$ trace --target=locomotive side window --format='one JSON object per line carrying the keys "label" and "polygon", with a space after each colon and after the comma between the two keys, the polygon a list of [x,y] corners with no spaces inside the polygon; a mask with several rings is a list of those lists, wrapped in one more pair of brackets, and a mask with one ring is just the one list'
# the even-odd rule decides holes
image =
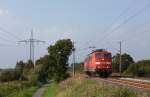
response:
{"label": "locomotive side window", "polygon": [[107,53],[109,54],[104,54],[104,58],[111,58],[111,54]]}

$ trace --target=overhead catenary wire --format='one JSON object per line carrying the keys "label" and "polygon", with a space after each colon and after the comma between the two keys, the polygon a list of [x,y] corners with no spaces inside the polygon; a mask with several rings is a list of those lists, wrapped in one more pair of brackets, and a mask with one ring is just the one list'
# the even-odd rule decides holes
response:
{"label": "overhead catenary wire", "polygon": [[135,17],[142,13],[143,11],[144,13],[144,10],[148,8],[149,6],[150,8],[150,2],[149,4],[142,8],[142,9],[138,11],[134,14],[129,17],[125,20],[119,25],[114,29],[113,30],[112,32],[118,30],[121,26],[125,24]]}
{"label": "overhead catenary wire", "polygon": [[[128,40],[135,39],[131,37],[134,37],[132,36],[136,37],[136,35],[139,35],[141,33],[148,32],[150,30],[148,26],[148,29],[145,29],[142,28],[140,32],[139,29],[135,29],[134,31],[135,32],[131,34],[133,35],[130,34],[127,38]],[[148,21],[144,22],[144,23],[139,25],[141,28],[141,25],[149,25],[150,24],[149,21]],[[111,41],[106,41],[107,45],[112,45],[110,46],[115,47],[109,42]],[[125,37],[124,39],[123,37],[121,41],[126,41]],[[115,48],[114,48],[114,49],[118,50]],[[143,27],[145,28],[145,26]],[[142,31],[142,29],[143,29],[143,30]]]}
{"label": "overhead catenary wire", "polygon": [[[128,40],[132,40],[134,38],[129,38],[133,36],[136,37],[136,35],[139,35],[139,33],[143,33],[142,34],[146,32],[149,32],[150,29],[147,29],[147,30],[136,32],[138,33],[135,33],[131,36],[132,35],[128,36]],[[121,40],[123,41],[127,40],[125,39]]]}
{"label": "overhead catenary wire", "polygon": [[113,30],[111,29],[115,26],[113,25],[117,25],[116,24],[128,11],[132,9],[133,5],[134,4],[136,0],[132,0],[131,4],[129,5],[131,6],[129,6],[122,11],[117,17],[118,18],[115,18],[113,22],[106,28],[105,29],[103,32],[104,34],[103,35],[105,36],[101,39],[104,40],[104,39],[106,38],[103,38],[107,36],[107,34],[111,33],[108,31]]}
{"label": "overhead catenary wire", "polygon": [[109,46],[114,50],[118,52],[119,50],[117,47],[116,49],[114,45],[112,45],[108,40],[107,43],[108,47]]}
{"label": "overhead catenary wire", "polygon": [[120,24],[111,31],[112,32],[109,31],[106,36],[104,36],[102,40],[104,41],[106,38],[116,31],[122,27],[122,25],[123,25],[127,23],[132,19],[134,18],[145,11],[146,9],[150,7],[150,3],[148,4],[138,11],[132,15],[130,16],[126,19]]}
{"label": "overhead catenary wire", "polygon": [[131,9],[132,9],[133,6],[132,6],[135,2],[137,0],[132,0],[131,5],[124,9],[117,17],[118,18],[115,18],[113,22],[103,31],[104,34],[110,30],[112,29],[112,28],[116,23],[117,22],[118,22],[120,18],[121,18]]}

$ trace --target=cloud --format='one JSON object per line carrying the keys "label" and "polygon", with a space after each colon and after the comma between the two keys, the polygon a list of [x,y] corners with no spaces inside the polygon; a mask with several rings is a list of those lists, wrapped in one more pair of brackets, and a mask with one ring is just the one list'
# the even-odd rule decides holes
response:
{"label": "cloud", "polygon": [[61,32],[61,36],[63,37],[60,38],[65,39],[72,38],[72,33],[70,32]]}
{"label": "cloud", "polygon": [[15,32],[17,31],[15,29],[17,29],[21,27],[22,25],[22,28],[24,24],[25,26],[25,24],[24,20],[20,19],[20,17],[17,17],[14,12],[12,12],[6,9],[0,8],[0,19],[1,23],[0,21],[0,27],[5,28],[6,30],[6,27],[8,31],[12,31],[13,32],[12,30],[14,29]]}
{"label": "cloud", "polygon": [[8,10],[1,8],[0,9],[0,16],[5,15],[8,13]]}

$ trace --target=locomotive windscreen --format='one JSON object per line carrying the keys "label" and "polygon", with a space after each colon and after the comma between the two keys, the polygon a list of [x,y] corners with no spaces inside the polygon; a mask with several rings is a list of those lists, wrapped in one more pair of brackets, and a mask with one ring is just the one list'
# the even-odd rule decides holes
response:
{"label": "locomotive windscreen", "polygon": [[103,58],[103,55],[99,53],[96,53],[96,58],[98,59]]}
{"label": "locomotive windscreen", "polygon": [[96,55],[95,55],[97,59],[103,58],[107,58],[105,59],[111,58],[111,54],[109,53],[104,54],[100,53],[96,53]]}
{"label": "locomotive windscreen", "polygon": [[111,58],[111,54],[109,52],[108,54],[104,54],[104,58]]}

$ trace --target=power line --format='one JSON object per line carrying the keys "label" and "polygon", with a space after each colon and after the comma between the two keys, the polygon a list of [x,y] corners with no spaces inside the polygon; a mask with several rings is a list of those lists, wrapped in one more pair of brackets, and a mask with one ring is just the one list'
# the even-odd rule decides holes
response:
{"label": "power line", "polygon": [[[138,33],[142,33],[149,32],[150,29],[146,29],[145,31],[145,29],[142,31],[137,31],[139,30],[134,31],[137,32],[132,34],[133,35],[128,36],[128,41],[129,39],[133,39],[134,38],[129,38],[134,36],[135,37],[137,37],[135,36],[140,34]],[[127,40],[125,39],[121,40],[123,41]]]}
{"label": "power line", "polygon": [[3,32],[7,33],[8,34],[17,40],[22,40],[14,34],[1,27],[0,26],[0,30]]}
{"label": "power line", "polygon": [[150,3],[145,6],[143,8],[132,15],[130,16],[126,19],[124,21],[111,31],[112,33],[110,34],[109,33],[111,32],[107,33],[109,35],[104,36],[103,40],[102,38],[103,41],[110,35],[117,30],[120,28],[121,28],[121,26],[127,23],[132,19],[137,16],[143,12],[144,12],[144,10],[150,7]]}
{"label": "power line", "polygon": [[[2,40],[4,42],[12,43],[16,43],[18,41],[11,40],[7,38],[0,36],[0,40]],[[11,45],[7,44],[3,43],[5,44],[0,44],[0,46],[15,46],[13,44]],[[4,32],[5,31],[0,31],[0,32]],[[1,30],[1,29],[0,28],[0,30]],[[2,35],[2,34],[1,33],[1,35]]]}
{"label": "power line", "polygon": [[150,8],[150,4],[147,5],[140,10],[138,11],[134,14],[129,17],[125,20],[112,31],[114,31],[118,30],[121,26],[125,24],[135,17],[137,16],[143,12],[144,12],[144,10],[148,8],[149,6]]}
{"label": "power line", "polygon": [[120,18],[124,16],[124,14],[130,10],[133,6],[130,6],[134,4],[136,0],[133,0],[131,5],[121,12],[117,18],[104,30],[104,33],[109,31],[116,23]]}
{"label": "power line", "polygon": [[[130,6],[134,4],[133,3],[136,1],[134,0],[130,3],[132,4],[129,6],[120,13],[118,17],[117,15],[117,18],[103,31],[105,32],[103,32],[105,36],[104,37],[108,36],[106,35],[109,34],[109,30],[113,29],[112,28],[116,23],[117,22],[118,22],[120,18],[124,16],[125,13],[126,15],[126,11],[127,12],[134,6]],[[101,39],[104,40],[106,38]]]}
{"label": "power line", "polygon": [[15,41],[10,40],[0,36],[0,39],[4,41],[10,42],[12,42],[10,43],[15,42]]}
{"label": "power line", "polygon": [[116,46],[112,45],[108,40],[107,42],[107,46],[109,43],[109,46],[113,49],[118,52],[119,50],[116,48],[114,47]]}
{"label": "power line", "polygon": [[6,44],[0,44],[0,47],[16,47],[18,45]]}

